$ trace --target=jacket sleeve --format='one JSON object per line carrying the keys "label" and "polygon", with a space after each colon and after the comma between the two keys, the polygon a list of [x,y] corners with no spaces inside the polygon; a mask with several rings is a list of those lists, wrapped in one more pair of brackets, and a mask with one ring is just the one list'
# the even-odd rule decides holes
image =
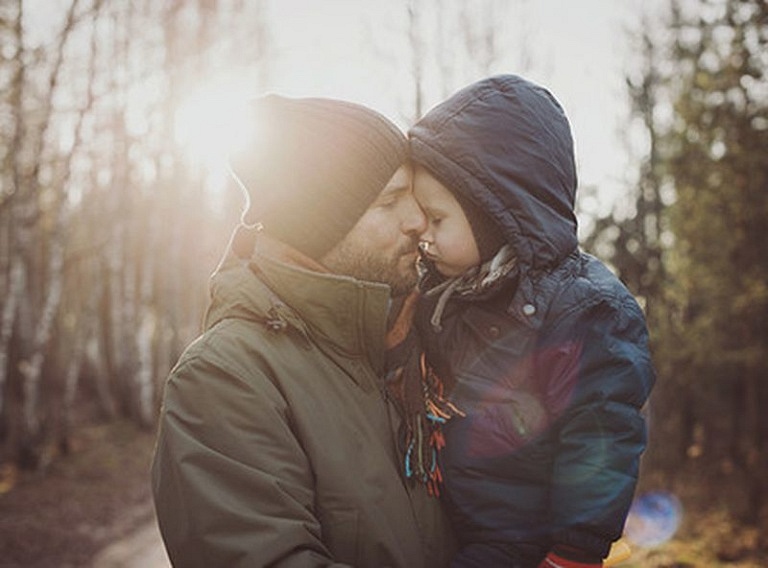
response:
{"label": "jacket sleeve", "polygon": [[167,381],[152,472],[153,488],[157,517],[169,557],[175,566],[215,568],[270,566],[289,567],[342,566],[333,562],[321,539],[320,523],[313,510],[314,497],[311,467],[291,427],[290,410],[277,388],[259,369],[250,369],[247,381],[230,368],[224,358],[216,359],[198,348],[197,353],[184,356]]}
{"label": "jacket sleeve", "polygon": [[638,477],[640,458],[646,444],[646,429],[642,408],[649,395],[654,379],[647,343],[647,332],[642,312],[634,300],[629,296],[615,301],[603,300],[588,309],[579,308],[559,321],[540,353],[544,354],[539,366],[547,388],[546,396],[549,408],[553,411],[556,449],[551,480],[551,511],[555,542],[575,547],[600,557],[606,557],[612,543],[621,536]]}

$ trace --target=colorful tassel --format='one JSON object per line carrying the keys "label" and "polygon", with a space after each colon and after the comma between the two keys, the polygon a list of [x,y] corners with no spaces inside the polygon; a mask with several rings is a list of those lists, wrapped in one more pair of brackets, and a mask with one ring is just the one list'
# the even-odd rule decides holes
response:
{"label": "colorful tassel", "polygon": [[462,417],[466,415],[443,396],[443,383],[428,365],[422,352],[419,367],[421,377],[423,396],[423,410],[405,418],[407,423],[405,462],[405,473],[407,478],[413,478],[425,484],[430,495],[439,496],[439,488],[443,479],[437,459],[438,453],[445,445],[445,439],[441,428],[447,421],[456,416]]}

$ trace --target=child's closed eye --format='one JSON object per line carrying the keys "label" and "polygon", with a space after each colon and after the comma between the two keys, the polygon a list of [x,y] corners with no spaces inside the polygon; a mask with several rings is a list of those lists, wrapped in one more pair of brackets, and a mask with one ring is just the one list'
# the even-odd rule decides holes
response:
{"label": "child's closed eye", "polygon": [[375,206],[385,210],[394,208],[399,202],[399,197],[396,195],[389,195],[378,199],[375,203]]}

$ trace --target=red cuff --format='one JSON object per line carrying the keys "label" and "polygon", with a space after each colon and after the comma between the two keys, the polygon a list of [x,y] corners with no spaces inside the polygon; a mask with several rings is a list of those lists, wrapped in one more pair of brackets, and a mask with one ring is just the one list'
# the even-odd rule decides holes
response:
{"label": "red cuff", "polygon": [[591,563],[579,562],[566,559],[552,552],[550,552],[540,564],[538,568],[603,568],[603,562]]}

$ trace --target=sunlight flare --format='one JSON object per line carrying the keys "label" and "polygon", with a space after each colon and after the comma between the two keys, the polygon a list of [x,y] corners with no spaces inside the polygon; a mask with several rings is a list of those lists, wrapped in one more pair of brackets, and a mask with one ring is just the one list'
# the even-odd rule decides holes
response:
{"label": "sunlight flare", "polygon": [[207,174],[216,176],[227,172],[227,156],[236,151],[248,140],[248,123],[244,118],[247,107],[248,95],[243,85],[231,81],[214,83],[203,87],[182,101],[175,112],[175,140],[191,165],[199,165],[207,170]]}

